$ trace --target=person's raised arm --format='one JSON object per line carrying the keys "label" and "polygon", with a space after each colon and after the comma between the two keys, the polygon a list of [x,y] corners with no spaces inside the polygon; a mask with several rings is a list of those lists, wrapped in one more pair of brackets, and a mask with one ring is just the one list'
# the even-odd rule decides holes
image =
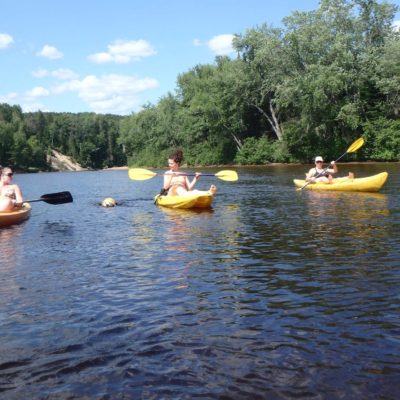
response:
{"label": "person's raised arm", "polygon": [[22,207],[23,203],[23,199],[22,192],[18,185],[14,185],[15,200],[13,202],[15,207]]}
{"label": "person's raised arm", "polygon": [[186,183],[189,191],[193,189],[193,188],[197,182],[198,178],[200,177],[201,173],[196,172],[195,175],[195,176],[192,181],[193,182],[189,182],[189,180],[186,176]]}
{"label": "person's raised arm", "polygon": [[168,172],[164,174],[164,176],[163,189],[168,190],[170,188],[173,175],[173,173],[172,172]]}
{"label": "person's raised arm", "polygon": [[337,173],[338,171],[338,169],[335,161],[331,161],[330,166],[331,168],[328,169],[328,172],[332,174]]}

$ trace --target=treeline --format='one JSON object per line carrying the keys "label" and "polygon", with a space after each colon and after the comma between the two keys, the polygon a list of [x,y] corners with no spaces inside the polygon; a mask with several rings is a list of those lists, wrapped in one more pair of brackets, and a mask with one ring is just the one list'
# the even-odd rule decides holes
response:
{"label": "treeline", "polygon": [[112,115],[101,115],[93,113],[45,113],[41,112],[23,113],[19,106],[11,106],[7,104],[0,104],[0,165],[9,165],[22,170],[48,170],[50,167],[47,160],[53,148],[69,156],[84,167],[96,169],[106,167],[126,165],[126,157],[123,151],[123,146],[118,143],[120,128],[120,122],[123,117]]}
{"label": "treeline", "polygon": [[52,113],[22,113],[18,106],[0,105],[0,163],[29,167],[47,168],[46,155],[52,147],[71,156],[84,167],[97,168],[126,164],[140,166],[164,166],[171,149],[182,148],[188,165],[247,164],[262,164],[270,162],[310,162],[314,155],[320,154],[329,159],[335,159],[358,137],[363,136],[367,144],[346,159],[389,161],[400,160],[400,33],[393,30],[392,25],[397,7],[389,3],[372,0],[321,0],[319,9],[309,12],[295,12],[284,20],[281,28],[264,25],[252,28],[234,39],[235,58],[217,57],[214,64],[198,65],[177,77],[176,91],[161,98],[158,103],[145,106],[142,111],[126,117],[111,115]]}
{"label": "treeline", "polygon": [[163,97],[157,105],[150,105],[142,111],[123,120],[121,126],[121,142],[125,145],[130,164],[145,165],[165,165],[165,160],[171,148],[182,147],[188,164],[225,164],[229,163],[260,164],[271,162],[311,161],[315,153],[333,159],[343,152],[354,140],[363,134],[367,145],[353,156],[358,159],[400,160],[400,36],[392,28],[396,6],[371,0],[321,0],[319,9],[309,12],[295,12],[284,20],[282,29],[265,25],[249,29],[245,34],[236,36],[234,43],[236,58],[218,57],[214,65],[200,65],[178,76],[176,93]]}

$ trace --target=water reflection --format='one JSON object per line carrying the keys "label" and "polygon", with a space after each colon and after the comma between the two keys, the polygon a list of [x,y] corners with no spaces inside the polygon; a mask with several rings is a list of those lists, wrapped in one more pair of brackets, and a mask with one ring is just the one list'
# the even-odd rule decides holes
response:
{"label": "water reflection", "polygon": [[170,274],[172,281],[177,282],[176,289],[185,289],[189,287],[189,277],[191,269],[198,265],[198,261],[192,254],[198,250],[198,240],[208,235],[204,229],[208,222],[212,221],[213,209],[172,209],[160,207],[159,209],[161,214],[164,227],[162,239],[164,246],[165,264],[163,268],[166,272]]}
{"label": "water reflection", "polygon": [[364,219],[370,217],[372,213],[386,216],[389,214],[388,205],[388,199],[387,195],[379,193],[351,192],[339,192],[307,191],[309,211],[309,214],[315,217],[319,217],[324,214],[331,213],[329,214],[346,212],[353,219]]}
{"label": "water reflection", "polygon": [[391,234],[387,224],[390,214],[387,195],[378,193],[322,192],[308,191],[304,199],[307,216],[304,229],[307,234],[308,238],[305,242],[305,246],[309,252],[321,257],[331,260],[333,253],[337,263],[344,262],[355,257],[359,257],[359,263],[366,265],[373,264],[374,257],[390,258],[390,247],[386,246],[390,239]]}
{"label": "water reflection", "polygon": [[137,212],[135,211],[132,216],[131,224],[132,230],[132,234],[130,238],[132,255],[137,256],[148,258],[146,259],[151,258],[153,247],[154,249],[154,241],[156,237],[156,232],[155,228],[157,224],[153,219],[153,214]]}
{"label": "water reflection", "polygon": [[0,229],[0,282],[2,282],[0,290],[0,300],[3,295],[5,302],[8,297],[7,294],[18,289],[18,284],[16,281],[16,269],[18,265],[18,253],[20,250],[16,244],[16,240],[19,242],[21,235],[23,225],[16,225],[9,227],[4,227]]}
{"label": "water reflection", "polygon": [[[133,201],[108,210],[96,206],[101,193],[90,188],[101,187],[121,198],[129,192],[126,174],[70,173],[61,184],[77,194],[73,208],[37,206],[30,220],[16,229],[0,230],[1,248],[0,320],[1,324],[0,391],[7,398],[103,398],[167,398],[182,399],[197,398],[272,398],[283,399],[332,397],[372,399],[377,397],[395,399],[399,390],[398,289],[400,284],[398,164],[383,194],[303,192],[294,192],[292,178],[299,168],[290,166],[247,169],[235,186],[227,184],[219,193],[210,211],[172,210],[156,207],[150,198],[158,189],[156,180],[133,190],[139,196]],[[55,174],[53,183],[32,176],[32,191],[46,192],[57,183],[60,175]]]}
{"label": "water reflection", "polygon": [[[384,224],[379,223],[381,218],[389,216],[388,199],[386,195],[377,193],[365,193],[323,192],[311,191],[307,193],[307,208],[311,226],[313,231],[319,234],[329,235],[334,234],[338,227],[337,221],[344,219],[346,229],[351,225],[351,229],[346,230],[346,234],[349,234],[355,238],[363,238],[370,237],[372,229],[378,235],[384,234],[380,229]],[[337,218],[342,215],[344,218]]]}
{"label": "water reflection", "polygon": [[21,235],[21,228],[20,224],[15,226],[0,228],[0,241],[1,245],[0,258],[0,264],[3,271],[7,269],[11,269],[15,267],[16,259],[16,254],[15,239]]}

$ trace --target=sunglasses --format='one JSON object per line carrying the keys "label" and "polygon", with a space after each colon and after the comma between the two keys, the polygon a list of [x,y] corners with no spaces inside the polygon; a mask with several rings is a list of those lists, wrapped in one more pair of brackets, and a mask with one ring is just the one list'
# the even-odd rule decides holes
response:
{"label": "sunglasses", "polygon": [[2,175],[5,176],[12,177],[13,175],[13,173],[6,173]]}
{"label": "sunglasses", "polygon": [[322,163],[322,161],[316,161],[316,163]]}

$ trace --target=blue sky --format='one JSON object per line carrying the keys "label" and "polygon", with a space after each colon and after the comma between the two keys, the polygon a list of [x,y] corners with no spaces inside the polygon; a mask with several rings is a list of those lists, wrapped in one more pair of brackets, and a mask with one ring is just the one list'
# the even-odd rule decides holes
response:
{"label": "blue sky", "polygon": [[[18,0],[2,2],[0,24],[0,103],[18,104],[26,111],[85,112],[110,113],[127,115],[140,110],[145,103],[157,103],[159,98],[176,89],[176,76],[187,71],[198,64],[212,63],[217,55],[232,55],[230,46],[232,34],[244,34],[247,29],[266,23],[278,27],[283,18],[296,10],[309,11],[318,8],[319,0],[109,0]],[[392,4],[400,5],[400,0],[391,0]],[[400,12],[395,19],[400,20]]]}

